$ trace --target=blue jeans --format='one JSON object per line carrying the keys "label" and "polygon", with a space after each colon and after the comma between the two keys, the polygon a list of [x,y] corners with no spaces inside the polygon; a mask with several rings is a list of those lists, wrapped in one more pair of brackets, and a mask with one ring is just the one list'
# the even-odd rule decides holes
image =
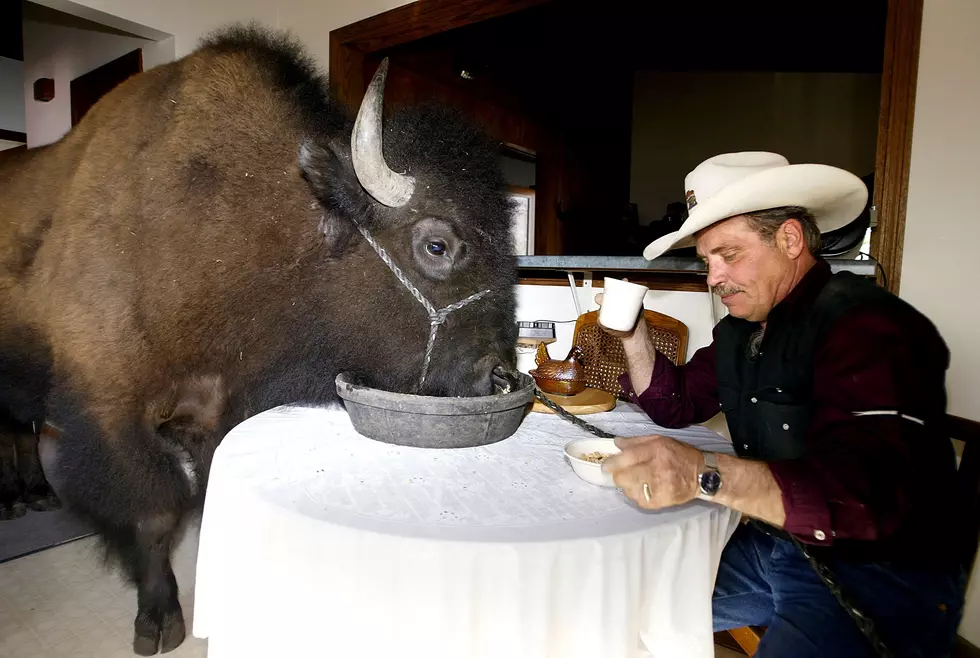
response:
{"label": "blue jeans", "polygon": [[[723,552],[713,598],[714,631],[746,626],[767,626],[757,653],[757,658],[875,657],[873,648],[796,547],[789,541],[771,536],[749,525],[740,525]],[[954,575],[894,568],[883,564],[828,563],[842,589],[864,613],[870,616],[884,642],[897,656],[938,658],[950,655],[962,612],[966,576],[961,568]]]}

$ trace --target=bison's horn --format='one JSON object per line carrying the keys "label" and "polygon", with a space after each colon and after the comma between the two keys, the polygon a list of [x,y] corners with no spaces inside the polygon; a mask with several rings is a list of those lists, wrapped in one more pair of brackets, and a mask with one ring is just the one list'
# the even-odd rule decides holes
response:
{"label": "bison's horn", "polygon": [[383,91],[389,62],[386,57],[376,72],[360,106],[355,122],[351,139],[352,162],[355,172],[360,183],[371,196],[379,202],[390,207],[397,207],[405,205],[413,194],[415,182],[411,176],[400,174],[390,169],[384,160],[382,150],[382,125]]}

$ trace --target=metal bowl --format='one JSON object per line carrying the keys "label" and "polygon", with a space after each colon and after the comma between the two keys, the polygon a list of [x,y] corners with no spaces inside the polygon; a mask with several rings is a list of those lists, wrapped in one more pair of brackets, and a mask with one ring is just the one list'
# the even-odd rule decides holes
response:
{"label": "metal bowl", "polygon": [[391,444],[427,448],[463,448],[491,444],[509,437],[516,431],[533,404],[534,392],[534,380],[522,373],[517,373],[519,389],[495,395],[472,397],[445,397],[425,396],[397,393],[371,388],[356,383],[348,373],[340,373],[335,380],[338,394],[342,399],[356,431],[366,437]]}

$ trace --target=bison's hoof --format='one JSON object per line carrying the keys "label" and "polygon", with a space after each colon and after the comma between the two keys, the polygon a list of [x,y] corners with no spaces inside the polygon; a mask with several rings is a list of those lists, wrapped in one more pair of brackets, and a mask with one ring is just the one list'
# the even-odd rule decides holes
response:
{"label": "bison's hoof", "polygon": [[152,656],[158,652],[160,633],[159,613],[152,609],[141,609],[138,612],[134,625],[134,632],[133,649],[136,654],[143,656]]}
{"label": "bison's hoof", "polygon": [[[139,614],[136,621],[134,631],[133,649],[136,654],[144,656],[154,656],[158,651],[164,653],[172,651],[182,644],[186,634],[185,626],[181,609],[177,606],[176,610],[160,613],[158,609],[154,609],[146,614]],[[162,622],[155,622],[162,617]]]}
{"label": "bison's hoof", "polygon": [[0,521],[13,520],[24,516],[27,511],[27,506],[23,503],[18,501],[8,505],[0,506]]}
{"label": "bison's hoof", "polygon": [[133,650],[137,655],[146,656],[151,656],[156,654],[158,650],[159,640],[159,633],[141,634],[137,631],[134,635],[133,646]]}
{"label": "bison's hoof", "polygon": [[182,643],[185,638],[186,633],[184,621],[182,617],[182,613],[179,611],[175,613],[165,613],[162,626],[162,631],[161,652],[164,653],[174,650]]}

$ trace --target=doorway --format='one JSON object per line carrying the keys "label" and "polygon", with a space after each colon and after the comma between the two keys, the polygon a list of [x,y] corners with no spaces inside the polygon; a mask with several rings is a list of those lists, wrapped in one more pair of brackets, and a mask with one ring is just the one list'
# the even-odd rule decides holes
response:
{"label": "doorway", "polygon": [[[338,98],[355,108],[382,57],[390,58],[386,104],[409,102],[420,97],[443,99],[463,108],[494,137],[532,154],[535,162],[535,254],[638,255],[637,246],[668,230],[679,206],[663,193],[646,194],[636,170],[644,155],[636,127],[639,97],[645,93],[653,108],[684,118],[684,103],[704,114],[707,127],[730,116],[725,104],[751,117],[753,102],[763,114],[762,130],[776,117],[782,123],[776,132],[796,131],[765,142],[764,148],[785,153],[793,161],[821,161],[850,169],[870,184],[874,206],[866,211],[866,221],[875,225],[870,237],[871,255],[883,266],[888,288],[898,291],[914,96],[921,0],[877,0],[858,4],[836,0],[801,7],[772,1],[730,7],[701,1],[680,3],[585,2],[581,0],[462,0],[449,4],[422,0],[331,32],[330,81]],[[698,162],[692,154],[655,166],[656,183],[680,191],[684,174]],[[842,152],[850,142],[862,144],[853,164],[816,151],[811,157],[799,144],[809,139],[811,152],[822,148],[814,134],[838,140]],[[722,76],[731,89],[727,96],[709,95],[700,105],[691,98],[705,89],[711,76]],[[688,147],[704,136],[691,122],[672,136]],[[732,81],[738,75],[747,80],[744,96]],[[850,131],[827,132],[843,122]],[[781,102],[789,89],[794,95],[790,102]],[[703,111],[715,108],[714,119]]]}

